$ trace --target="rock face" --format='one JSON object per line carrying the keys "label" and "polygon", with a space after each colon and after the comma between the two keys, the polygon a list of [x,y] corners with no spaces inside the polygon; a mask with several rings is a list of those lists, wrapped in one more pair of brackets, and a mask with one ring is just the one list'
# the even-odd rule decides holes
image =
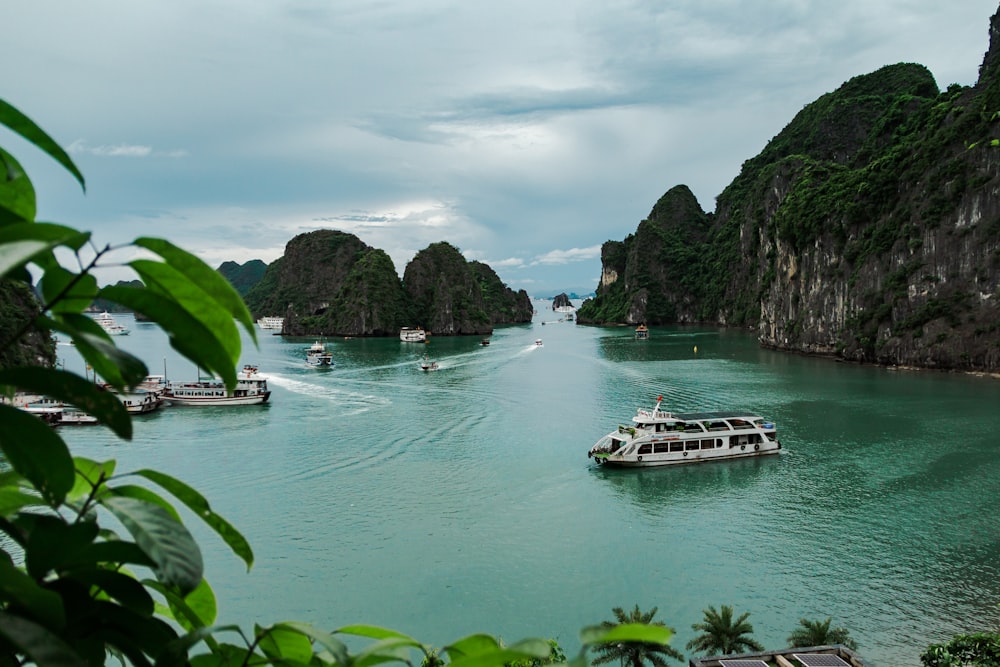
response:
{"label": "rock face", "polygon": [[967,370],[1000,371],[1000,115],[1000,13],[991,18],[989,47],[975,87],[951,86],[941,93],[929,71],[916,64],[897,64],[854,79],[805,107],[757,156],[745,162],[740,174],[718,197],[715,213],[705,214],[682,185],[669,191],[625,242],[608,241],[602,249],[602,274],[596,297],[579,309],[577,322],[706,322],[755,328],[763,345],[787,350],[835,355],[848,360]]}
{"label": "rock face", "polygon": [[565,293],[560,293],[553,298],[552,309],[555,310],[561,307],[571,307],[572,305],[569,296]]}
{"label": "rock face", "polygon": [[433,244],[422,250],[407,264],[403,277],[403,285],[412,306],[413,324],[422,326],[433,335],[479,335],[491,333],[493,327],[478,277],[456,247],[444,242]]}
{"label": "rock face", "polygon": [[35,294],[26,283],[4,278],[0,283],[0,369],[21,366],[37,366],[52,367],[56,360],[56,349],[54,340],[49,332],[39,330],[33,326],[29,326],[27,333],[19,338],[15,338],[20,330],[29,322],[34,321],[41,313],[41,307]]}
{"label": "rock face", "polygon": [[295,236],[287,245],[283,256],[269,265],[263,277],[244,297],[254,317],[282,315],[285,319],[283,333],[290,335],[338,335],[361,336],[395,335],[407,319],[406,297],[391,259],[383,251],[369,247],[352,234],[330,230],[321,230]]}
{"label": "rock face", "polygon": [[229,281],[241,296],[245,296],[253,286],[262,279],[267,267],[266,263],[259,259],[255,259],[242,264],[232,261],[226,261],[216,269]]}
{"label": "rock face", "polygon": [[532,312],[530,297],[522,290],[516,293],[506,287],[488,265],[477,262],[467,262],[457,249],[446,243],[433,244],[420,253],[407,265],[402,282],[390,257],[382,250],[369,247],[352,234],[330,230],[321,230],[297,236],[288,242],[283,256],[268,266],[262,278],[244,297],[254,317],[279,316],[285,317],[283,335],[396,336],[402,326],[420,326],[433,335],[479,335],[491,332],[493,325],[530,321]]}

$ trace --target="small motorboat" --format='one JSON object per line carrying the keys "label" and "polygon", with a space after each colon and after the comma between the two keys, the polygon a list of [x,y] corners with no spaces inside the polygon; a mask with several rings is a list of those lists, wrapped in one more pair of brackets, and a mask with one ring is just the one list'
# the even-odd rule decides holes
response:
{"label": "small motorboat", "polygon": [[429,360],[426,354],[420,364],[420,369],[423,371],[435,371],[439,369],[439,364],[435,361]]}
{"label": "small motorboat", "polygon": [[483,346],[487,346],[490,345],[490,340],[488,339],[482,339],[480,343],[482,347]]}

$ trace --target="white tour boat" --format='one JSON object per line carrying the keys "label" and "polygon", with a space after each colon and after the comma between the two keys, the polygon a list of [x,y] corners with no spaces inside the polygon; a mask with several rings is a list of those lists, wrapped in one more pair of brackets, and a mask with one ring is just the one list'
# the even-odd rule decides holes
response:
{"label": "white tour boat", "polygon": [[128,335],[130,330],[116,321],[106,310],[95,318],[95,320],[104,330],[108,334],[113,336],[120,335]]}
{"label": "white tour boat", "polygon": [[283,326],[284,318],[275,316],[263,316],[257,320],[258,326],[262,329],[282,330]]}
{"label": "white tour boat", "polygon": [[320,341],[315,341],[310,347],[306,348],[306,362],[311,366],[320,367],[333,365],[333,354],[326,349],[325,344]]}
{"label": "white tour boat", "polygon": [[399,337],[402,342],[425,342],[426,338],[426,334],[424,330],[418,327],[416,328],[403,327],[400,331]]}
{"label": "white tour boat", "polygon": [[631,426],[622,426],[603,437],[591,447],[587,455],[600,464],[627,467],[646,467],[693,463],[777,454],[781,447],[776,435],[775,424],[749,412],[721,412],[675,413],[659,410],[663,399],[660,395],[653,410],[639,408]]}
{"label": "white tour boat", "polygon": [[641,324],[635,328],[635,338],[638,340],[645,340],[649,338],[649,329],[645,324]]}
{"label": "white tour boat", "polygon": [[162,395],[171,405],[186,406],[220,406],[264,404],[272,393],[268,389],[266,376],[260,375],[256,366],[246,365],[237,376],[237,384],[233,393],[228,393],[222,380],[215,379],[190,382],[170,382]]}

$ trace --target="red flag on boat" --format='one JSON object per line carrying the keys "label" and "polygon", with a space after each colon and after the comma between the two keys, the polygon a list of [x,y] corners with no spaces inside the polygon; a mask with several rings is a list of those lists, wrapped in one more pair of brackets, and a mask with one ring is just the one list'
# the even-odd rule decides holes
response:
{"label": "red flag on boat", "polygon": [[662,395],[659,395],[657,399],[658,401],[662,401],[663,398]]}

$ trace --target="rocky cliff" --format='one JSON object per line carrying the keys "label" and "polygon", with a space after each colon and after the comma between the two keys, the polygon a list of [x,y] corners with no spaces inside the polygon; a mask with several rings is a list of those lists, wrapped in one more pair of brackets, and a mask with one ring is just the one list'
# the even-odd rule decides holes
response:
{"label": "rocky cliff", "polygon": [[258,258],[242,264],[232,261],[227,261],[218,267],[217,271],[225,277],[233,286],[241,296],[245,296],[253,286],[261,280],[267,268],[267,264]]}
{"label": "rocky cliff", "polygon": [[283,256],[268,266],[262,278],[244,297],[254,316],[284,316],[284,335],[396,336],[402,326],[421,326],[433,335],[483,334],[491,332],[493,325],[531,321],[532,308],[528,294],[522,290],[516,293],[505,285],[488,265],[477,262],[467,262],[458,250],[446,243],[433,244],[419,253],[408,265],[401,282],[390,257],[382,250],[369,247],[352,234],[330,230],[321,230],[297,236],[288,242]]}
{"label": "rocky cliff", "polygon": [[[30,286],[23,282],[4,278],[0,283],[0,369],[26,365],[52,367],[56,359],[56,349],[54,339],[48,331],[41,331],[31,324],[41,313],[41,304]],[[19,336],[23,328],[26,332]]]}
{"label": "rocky cliff", "polygon": [[853,79],[807,106],[755,157],[745,162],[739,176],[721,193],[714,212],[706,215],[682,185],[669,191],[624,242],[606,242],[602,252],[602,274],[596,297],[579,309],[578,322],[706,322],[755,328],[763,345],[789,350],[835,355],[849,360],[972,370],[1000,370],[1000,291],[1000,18],[995,14],[990,21],[990,44],[975,87],[951,86],[942,93],[926,67],[900,63]]}

